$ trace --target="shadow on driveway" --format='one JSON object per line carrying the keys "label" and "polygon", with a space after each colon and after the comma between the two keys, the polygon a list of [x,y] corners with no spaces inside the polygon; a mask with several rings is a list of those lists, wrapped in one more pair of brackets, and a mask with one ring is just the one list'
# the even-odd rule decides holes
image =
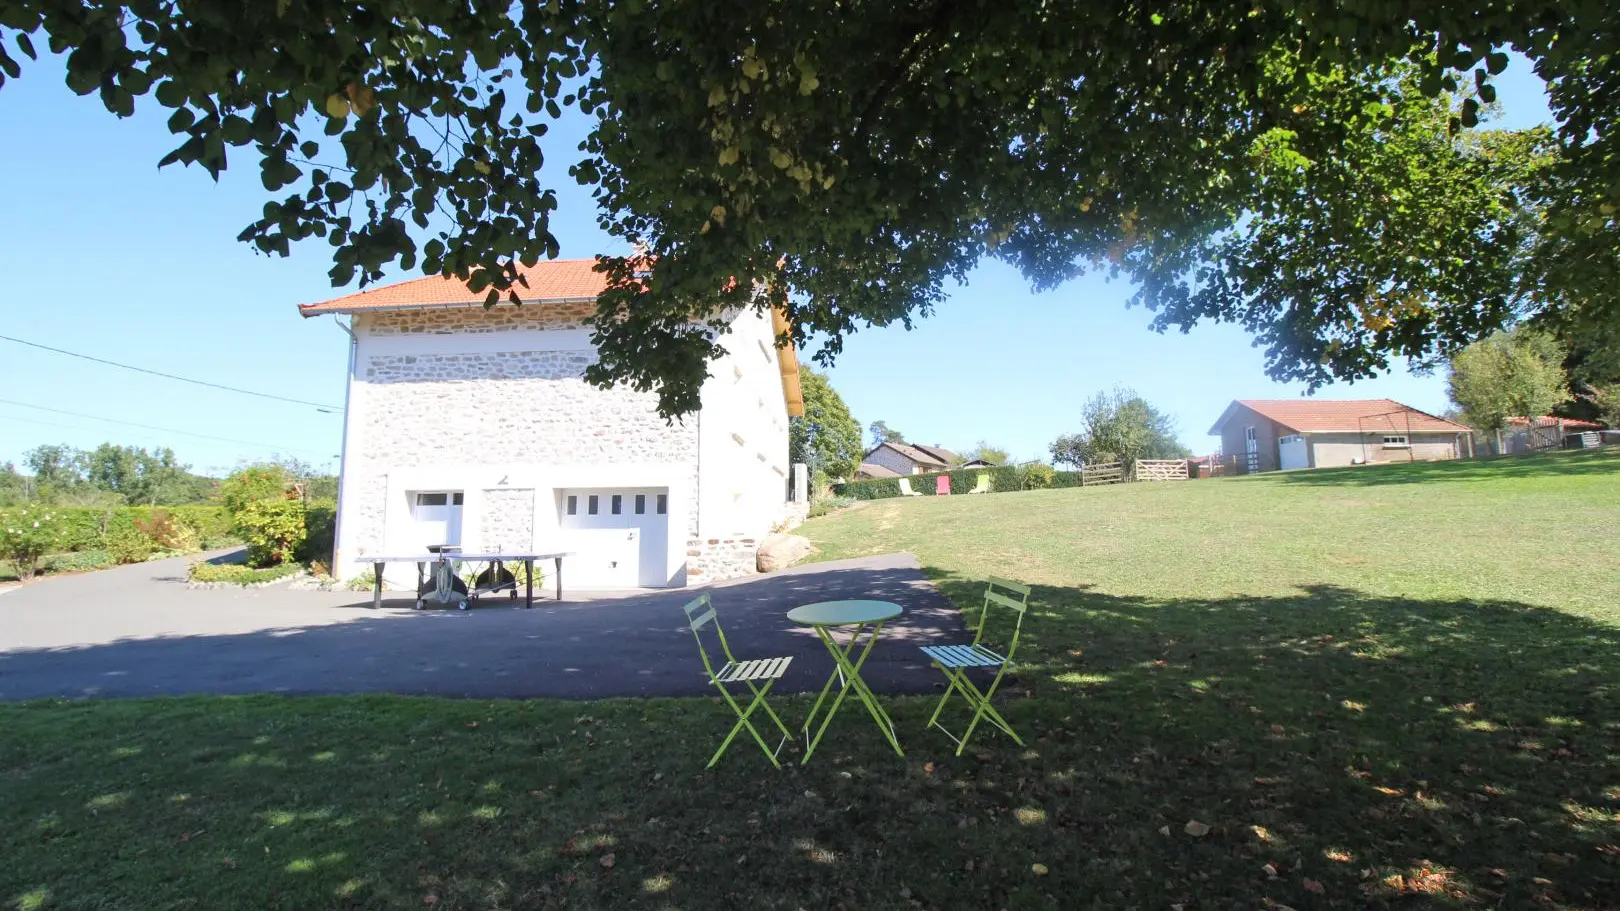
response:
{"label": "shadow on driveway", "polygon": [[[368,594],[288,591],[194,591],[163,582],[174,574],[155,565],[136,574],[131,566],[76,585],[37,583],[0,601],[0,699],[172,695],[198,693],[393,693],[485,698],[556,697],[574,699],[712,694],[681,607],[704,588],[641,593],[574,602],[540,602],[530,611],[496,601],[472,611],[410,611],[397,599],[374,611]],[[872,598],[899,603],[906,613],[888,626],[862,673],[878,692],[930,692],[938,679],[916,647],[963,637],[961,616],[927,580],[910,554],[891,554],[808,566],[707,587],[738,658],[792,655],[795,660],[777,692],[817,691],[834,666],[812,631],[787,622],[786,611],[803,603],[846,598]]]}

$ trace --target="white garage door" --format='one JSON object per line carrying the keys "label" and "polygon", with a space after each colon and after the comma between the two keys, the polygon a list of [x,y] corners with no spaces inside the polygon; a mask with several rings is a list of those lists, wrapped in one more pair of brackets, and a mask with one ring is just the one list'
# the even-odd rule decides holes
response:
{"label": "white garage door", "polygon": [[1282,470],[1300,469],[1309,467],[1308,447],[1305,438],[1300,435],[1289,435],[1279,438],[1279,444],[1280,466]]}
{"label": "white garage door", "polygon": [[565,547],[577,553],[567,561],[568,585],[589,588],[661,587],[668,584],[668,488],[590,488],[565,490],[562,494],[560,523],[563,530]]}

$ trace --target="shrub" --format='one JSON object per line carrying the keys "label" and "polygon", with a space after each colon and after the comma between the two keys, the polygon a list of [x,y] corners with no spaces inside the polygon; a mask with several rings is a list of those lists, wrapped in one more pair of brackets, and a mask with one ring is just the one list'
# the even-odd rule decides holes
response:
{"label": "shrub", "polygon": [[1055,471],[1051,466],[1038,462],[1033,462],[1017,467],[1017,489],[1024,490],[1050,488],[1053,484]]}
{"label": "shrub", "polygon": [[251,504],[264,500],[284,500],[290,479],[285,469],[276,465],[254,465],[242,468],[228,476],[220,485],[221,501],[229,515],[236,516]]}
{"label": "shrub", "polygon": [[42,558],[57,545],[58,536],[57,519],[53,512],[37,507],[24,507],[10,511],[0,526],[0,556],[12,564],[22,581],[31,580],[38,572]]}
{"label": "shrub", "polygon": [[133,512],[121,511],[113,516],[104,538],[104,545],[114,561],[119,564],[126,564],[143,562],[151,558],[159,549],[158,545],[135,525]]}
{"label": "shrub", "polygon": [[210,549],[238,544],[240,540],[233,534],[231,516],[223,507],[212,505],[191,505],[165,508],[176,520],[194,532],[200,547]]}
{"label": "shrub", "polygon": [[369,569],[347,581],[344,586],[350,591],[374,591],[376,579],[374,569]]}
{"label": "shrub", "polygon": [[191,582],[207,583],[218,582],[241,585],[273,581],[297,574],[302,568],[296,563],[286,563],[265,567],[253,567],[240,564],[216,564],[205,562],[195,562],[189,567],[188,577]]}
{"label": "shrub", "polygon": [[137,515],[131,518],[136,529],[153,542],[157,549],[165,551],[182,553],[196,551],[199,547],[198,535],[193,529],[177,520],[174,515],[163,509],[155,509],[145,515]]}
{"label": "shrub", "polygon": [[247,557],[249,565],[261,567],[283,563],[294,559],[307,536],[304,504],[296,500],[276,499],[263,499],[246,503],[233,513],[235,528],[247,545]]}
{"label": "shrub", "polygon": [[47,571],[51,573],[63,573],[88,571],[106,568],[118,564],[111,552],[103,549],[95,549],[54,555],[44,560]]}
{"label": "shrub", "polygon": [[307,505],[304,515],[306,534],[295,555],[298,562],[308,564],[317,561],[325,562],[331,560],[334,548],[336,505],[333,500],[315,500]]}
{"label": "shrub", "polygon": [[813,518],[820,517],[840,509],[846,508],[856,502],[855,497],[826,495],[814,500],[808,509],[807,518]]}

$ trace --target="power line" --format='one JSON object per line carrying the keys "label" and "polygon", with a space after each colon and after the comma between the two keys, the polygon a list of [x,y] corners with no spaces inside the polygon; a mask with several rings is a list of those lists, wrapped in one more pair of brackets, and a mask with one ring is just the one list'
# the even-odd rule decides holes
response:
{"label": "power line", "polygon": [[120,368],[215,389],[291,403],[311,406],[323,411],[336,413],[345,410],[339,406],[324,404],[194,379],[163,372],[126,364],[0,334],[0,339],[43,350]]}
{"label": "power line", "polygon": [[[272,451],[295,451],[329,458],[330,453],[299,447],[284,446],[210,435],[109,418],[0,398],[0,403],[35,409],[85,419],[129,426],[166,433],[174,434],[221,442],[252,446]],[[14,418],[26,421],[26,418]]]}

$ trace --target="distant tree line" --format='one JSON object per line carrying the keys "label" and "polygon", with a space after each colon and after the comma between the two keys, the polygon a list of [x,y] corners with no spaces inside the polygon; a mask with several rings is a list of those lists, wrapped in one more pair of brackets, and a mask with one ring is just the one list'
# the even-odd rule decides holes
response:
{"label": "distant tree line", "polygon": [[[62,444],[45,444],[25,452],[21,466],[10,462],[0,463],[0,506],[39,504],[67,506],[178,506],[210,503],[217,499],[220,479],[193,472],[169,447],[145,448],[107,442],[87,451]],[[309,499],[336,497],[337,477],[319,472],[306,462],[293,458],[279,457],[263,464],[276,466],[302,487]]]}

